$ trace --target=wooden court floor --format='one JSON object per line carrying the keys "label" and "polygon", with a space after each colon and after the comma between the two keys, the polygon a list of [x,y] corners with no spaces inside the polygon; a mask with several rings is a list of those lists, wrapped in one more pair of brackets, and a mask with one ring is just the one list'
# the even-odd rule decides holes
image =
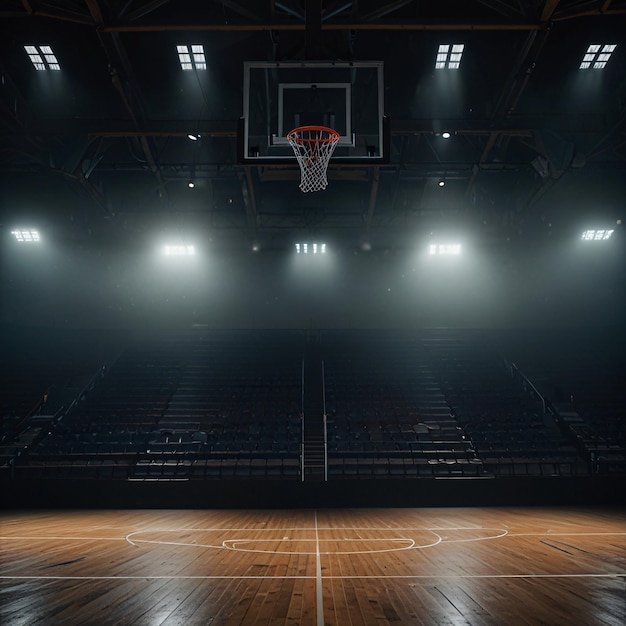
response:
{"label": "wooden court floor", "polygon": [[303,625],[468,624],[624,625],[626,621],[626,510],[617,509],[428,508],[423,509],[277,510],[165,510],[0,512],[0,623],[4,625],[148,625],[153,626],[239,624]]}

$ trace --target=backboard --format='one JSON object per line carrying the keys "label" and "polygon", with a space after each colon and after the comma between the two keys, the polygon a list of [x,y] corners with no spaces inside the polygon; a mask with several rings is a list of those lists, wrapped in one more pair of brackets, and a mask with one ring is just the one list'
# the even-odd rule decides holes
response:
{"label": "backboard", "polygon": [[383,62],[321,62],[244,63],[243,108],[240,144],[241,160],[250,163],[258,163],[294,160],[294,154],[286,138],[287,133],[296,127],[314,125],[330,127],[341,135],[331,161],[384,163],[388,158],[385,146],[383,72]]}

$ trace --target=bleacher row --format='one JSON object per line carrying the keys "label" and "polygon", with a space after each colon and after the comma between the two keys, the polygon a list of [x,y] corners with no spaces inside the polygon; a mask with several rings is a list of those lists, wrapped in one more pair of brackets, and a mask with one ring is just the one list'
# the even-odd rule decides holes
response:
{"label": "bleacher row", "polygon": [[482,464],[451,412],[419,341],[372,335],[363,340],[363,335],[342,335],[325,345],[324,360],[328,381],[326,394],[328,414],[328,477],[369,478],[424,478],[477,477],[485,475]]}
{"label": "bleacher row", "polygon": [[71,456],[57,457],[38,456],[19,468],[19,477],[27,480],[70,478],[76,479],[167,480],[193,480],[245,478],[252,479],[300,479],[300,464],[298,458],[290,458],[278,453],[274,459],[265,455],[261,458],[236,458],[238,454],[228,458],[220,456],[208,458],[199,458],[195,455],[154,458],[141,458],[125,456],[112,457],[107,454],[95,454],[89,457],[75,458]]}
{"label": "bleacher row", "polygon": [[524,392],[523,388],[517,385],[494,348],[485,344],[481,337],[442,337],[424,341],[434,370],[453,413],[487,472],[497,475],[561,475],[584,474],[588,472],[588,465],[578,452],[574,444],[561,432],[553,419],[543,415],[539,403]]}
{"label": "bleacher row", "polygon": [[[55,421],[38,414],[23,431],[4,438],[0,447],[0,471],[13,477],[124,479],[132,480],[301,479],[303,431],[302,402],[302,359],[305,333],[273,331],[202,331],[156,333],[138,338],[99,376],[93,389],[81,395],[73,409]],[[587,474],[596,468],[584,451],[607,455],[618,443],[588,436],[584,419],[565,425],[547,414],[516,383],[495,349],[478,333],[459,331],[431,331],[422,335],[339,331],[324,333],[320,350],[324,358],[328,478],[491,478],[497,476],[550,476]],[[613,409],[596,403],[596,414],[607,411],[607,420],[619,437]]]}
{"label": "bleacher row", "polygon": [[577,444],[590,459],[594,473],[626,473],[626,404],[624,400],[624,336],[609,331],[598,337],[580,337],[576,347],[579,352],[584,351],[586,359],[578,359],[573,353],[573,347],[568,344],[564,349],[565,357],[552,374],[561,389],[567,389],[570,399],[569,411],[578,414],[578,420],[563,423],[574,438]]}
{"label": "bleacher row", "polygon": [[33,474],[46,467],[63,476],[104,477],[135,479],[181,479],[298,477],[301,446],[301,411],[299,407],[301,369],[300,342],[270,334],[260,339],[249,333],[233,333],[228,340],[219,334],[178,333],[173,337],[168,335],[145,338],[133,345],[119,358],[98,387],[29,452],[26,463],[17,471]]}

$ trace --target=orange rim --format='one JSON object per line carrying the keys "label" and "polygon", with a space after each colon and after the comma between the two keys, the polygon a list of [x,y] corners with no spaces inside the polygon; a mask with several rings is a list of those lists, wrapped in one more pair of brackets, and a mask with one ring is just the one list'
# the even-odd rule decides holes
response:
{"label": "orange rim", "polygon": [[[310,126],[304,126],[293,129],[287,135],[287,139],[301,144],[306,143],[331,143],[339,140],[340,136],[338,132],[333,129],[322,126],[312,125]],[[305,138],[298,136],[298,133],[303,133],[305,132],[325,132],[329,134],[329,137]]]}

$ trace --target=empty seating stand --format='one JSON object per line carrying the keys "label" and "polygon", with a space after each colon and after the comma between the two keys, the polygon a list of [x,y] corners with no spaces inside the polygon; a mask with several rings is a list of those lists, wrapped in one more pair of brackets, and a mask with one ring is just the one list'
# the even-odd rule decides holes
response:
{"label": "empty seating stand", "polygon": [[561,432],[555,421],[538,409],[537,405],[517,386],[498,353],[489,343],[483,333],[464,332],[442,333],[428,338],[425,342],[437,378],[456,418],[481,461],[486,472],[496,475],[548,476],[587,473],[587,466],[571,441]]}
{"label": "empty seating stand", "polygon": [[324,347],[328,434],[328,464],[329,478],[431,478],[480,476],[483,472],[482,465],[456,420],[433,373],[420,339],[407,333],[378,333],[358,332],[326,335]]}
{"label": "empty seating stand", "polygon": [[118,351],[125,335],[113,331],[100,333],[59,329],[5,327],[0,332],[2,355],[0,362],[0,474],[14,476],[17,468],[24,465],[24,457],[46,433],[55,415],[61,410],[66,399],[62,391],[90,378],[103,362]]}
{"label": "empty seating stand", "polygon": [[290,333],[189,331],[173,333],[155,333],[140,338],[124,352],[93,392],[31,449],[18,470],[22,475],[58,477],[86,477],[134,480],[189,480],[255,478],[280,478],[295,479],[299,478],[301,430],[301,337]]}
{"label": "empty seating stand", "polygon": [[[329,480],[490,479],[501,476],[551,477],[624,472],[624,409],[619,381],[572,375],[578,390],[576,398],[545,416],[534,400],[520,388],[484,332],[433,329],[429,331],[327,331],[319,334],[319,351],[324,365],[323,392],[326,420],[326,475]],[[86,392],[79,392],[70,410],[47,422],[38,416],[1,443],[0,461],[11,478],[81,478],[135,481],[302,480],[303,439],[303,356],[308,333],[297,331],[219,331],[199,330],[148,333],[135,337]],[[75,358],[84,363],[84,354],[68,351],[56,372],[69,380],[76,376]],[[22,387],[16,386],[13,392],[17,407]]]}

